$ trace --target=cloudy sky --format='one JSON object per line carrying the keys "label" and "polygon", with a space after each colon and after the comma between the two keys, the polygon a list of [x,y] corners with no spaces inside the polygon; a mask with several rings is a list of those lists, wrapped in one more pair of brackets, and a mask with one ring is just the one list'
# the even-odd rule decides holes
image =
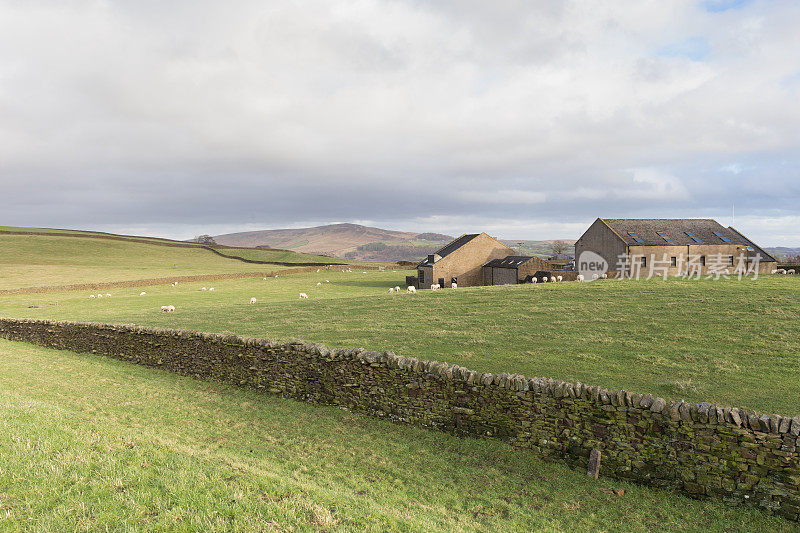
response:
{"label": "cloudy sky", "polygon": [[0,0],[0,224],[101,229],[177,237],[349,221],[396,229],[453,233],[484,230],[505,238],[577,238],[595,217],[713,217],[729,225],[734,205],[736,226],[764,245],[800,245],[800,3],[795,0],[621,1],[423,0],[87,1]]}

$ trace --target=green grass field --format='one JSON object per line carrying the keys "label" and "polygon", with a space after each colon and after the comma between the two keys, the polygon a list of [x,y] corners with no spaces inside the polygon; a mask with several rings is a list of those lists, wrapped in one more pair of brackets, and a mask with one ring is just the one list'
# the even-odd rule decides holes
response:
{"label": "green grass field", "polygon": [[[755,281],[616,281],[487,287],[392,295],[385,293],[389,286],[402,285],[406,271],[343,273],[338,270],[266,279],[250,278],[214,282],[214,293],[200,291],[205,282],[147,288],[147,296],[139,298],[137,288],[117,289],[112,299],[91,300],[83,293],[0,296],[0,311],[3,315],[144,324],[266,337],[278,340],[296,339],[326,343],[335,347],[361,347],[380,350],[391,349],[401,355],[458,363],[478,371],[517,372],[531,377],[544,376],[698,402],[707,401],[787,415],[800,414],[800,329],[791,326],[800,312],[800,278],[786,276],[764,277]],[[179,311],[165,316],[157,310],[167,304],[175,305]],[[307,292],[310,300],[298,301],[298,292]],[[258,299],[256,306],[247,304],[251,296]]]}
{"label": "green grass field", "polygon": [[[199,248],[172,247],[114,240],[67,236],[62,237],[0,234],[0,290],[27,287],[56,286],[72,284],[137,280],[164,277],[229,273],[270,271],[285,268],[277,265],[250,264],[218,256],[212,252]],[[260,257],[271,257],[278,261],[286,261],[287,252],[272,252],[264,251]],[[314,262],[319,257],[290,253],[296,262]]]}
{"label": "green grass field", "polygon": [[9,226],[0,226],[0,232],[21,232],[39,234],[57,234],[88,237],[107,237],[109,236],[131,240],[146,240],[155,243],[170,244],[179,243],[185,245],[196,246],[200,246],[199,244],[156,237],[138,236],[122,235],[103,232],[80,230],[44,228]]}
{"label": "green grass field", "polygon": [[[331,408],[314,406],[133,365],[107,358],[39,348],[0,340],[0,504],[0,528],[7,530],[65,531],[104,530],[206,530],[286,531],[290,530],[405,531],[600,531],[696,531],[700,523],[705,531],[791,531],[795,525],[758,512],[605,479],[594,482],[562,465],[542,462],[530,453],[489,440],[463,439],[432,431],[401,426]],[[611,489],[625,489],[622,497]]]}
{"label": "green grass field", "polygon": [[[758,512],[610,481],[588,482],[584,475],[496,442],[455,437],[170,374],[108,359],[0,341],[0,473],[0,529],[66,530],[113,529],[348,530],[697,530],[737,531],[796,530],[798,526]],[[471,288],[390,295],[386,288],[402,284],[409,271],[363,271],[354,265],[352,273],[336,269],[310,273],[154,286],[111,289],[112,298],[88,299],[89,291],[0,295],[0,316],[133,323],[326,343],[330,346],[393,350],[401,355],[459,363],[476,370],[552,377],[694,401],[710,401],[788,415],[800,413],[800,332],[792,326],[800,310],[800,277],[768,276],[755,281],[615,281]],[[0,288],[120,280],[265,269],[198,250],[72,237],[22,237],[0,236]],[[611,488],[626,488],[624,497],[603,492]],[[158,310],[169,303],[178,309],[165,315]],[[298,301],[298,292],[307,292],[309,300]]]}

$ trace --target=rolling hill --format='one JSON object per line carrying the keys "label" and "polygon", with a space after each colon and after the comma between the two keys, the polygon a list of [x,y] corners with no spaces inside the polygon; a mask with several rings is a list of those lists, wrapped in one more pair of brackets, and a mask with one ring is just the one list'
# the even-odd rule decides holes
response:
{"label": "rolling hill", "polygon": [[264,246],[287,249],[299,252],[334,255],[342,255],[351,251],[355,251],[358,246],[376,242],[397,241],[409,240],[417,236],[417,233],[395,231],[347,223],[306,228],[266,230],[235,233],[213,236],[216,242],[223,245],[249,247]]}
{"label": "rolling hill", "polygon": [[[299,252],[330,255],[353,260],[385,261],[418,260],[435,251],[454,239],[453,236],[437,233],[417,233],[397,231],[346,223],[306,228],[268,230],[226,234],[213,237],[218,244],[229,246],[244,246],[248,247],[263,246],[288,249]],[[545,257],[550,255],[549,246],[552,241],[512,240],[501,241],[521,254]],[[573,240],[567,240],[568,244],[574,244]]]}

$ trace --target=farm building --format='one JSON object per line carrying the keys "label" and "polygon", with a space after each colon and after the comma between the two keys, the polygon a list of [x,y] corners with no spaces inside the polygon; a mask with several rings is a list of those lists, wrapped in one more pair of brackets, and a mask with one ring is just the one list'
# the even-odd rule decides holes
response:
{"label": "farm building", "polygon": [[608,219],[598,218],[576,242],[575,247],[577,261],[576,269],[583,270],[581,263],[581,254],[586,251],[594,252],[604,259],[610,271],[622,271],[627,276],[667,275],[710,274],[726,270],[732,274],[738,269],[753,269],[757,265],[758,274],[768,273],[776,268],[776,260],[738,231],[731,227],[725,228],[713,219]]}
{"label": "farm building", "polygon": [[550,267],[549,263],[541,258],[528,256],[516,256],[510,255],[501,259],[493,259],[484,264],[482,268],[483,272],[483,285],[494,285],[515,284],[523,282],[530,279],[533,275],[540,271],[548,271]]}
{"label": "farm building", "polygon": [[488,261],[506,257],[513,254],[513,250],[485,233],[478,234],[465,234],[430,255],[417,265],[417,288],[428,288],[433,284],[438,284],[442,287],[450,287],[454,281],[460,286],[480,286],[483,282],[482,266]]}

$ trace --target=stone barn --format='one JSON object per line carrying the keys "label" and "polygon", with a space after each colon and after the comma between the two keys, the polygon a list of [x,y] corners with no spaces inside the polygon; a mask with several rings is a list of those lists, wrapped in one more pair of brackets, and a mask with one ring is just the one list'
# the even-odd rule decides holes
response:
{"label": "stone barn", "polygon": [[608,219],[598,218],[575,244],[576,269],[581,271],[581,254],[586,251],[593,252],[604,259],[610,271],[623,271],[625,276],[657,276],[704,275],[727,271],[732,275],[739,269],[745,271],[757,269],[759,274],[769,273],[776,268],[776,260],[742,234],[732,227],[725,228],[713,219]]}
{"label": "stone barn", "polygon": [[483,265],[483,285],[494,285],[515,284],[524,282],[532,277],[537,271],[548,270],[551,268],[548,262],[538,257],[510,255],[501,259],[494,259],[489,261]]}
{"label": "stone barn", "polygon": [[503,258],[513,254],[513,250],[485,233],[478,234],[465,234],[430,255],[417,265],[417,288],[428,288],[433,284],[438,284],[442,287],[450,287],[454,281],[460,286],[479,286],[483,284],[483,265],[493,259]]}

